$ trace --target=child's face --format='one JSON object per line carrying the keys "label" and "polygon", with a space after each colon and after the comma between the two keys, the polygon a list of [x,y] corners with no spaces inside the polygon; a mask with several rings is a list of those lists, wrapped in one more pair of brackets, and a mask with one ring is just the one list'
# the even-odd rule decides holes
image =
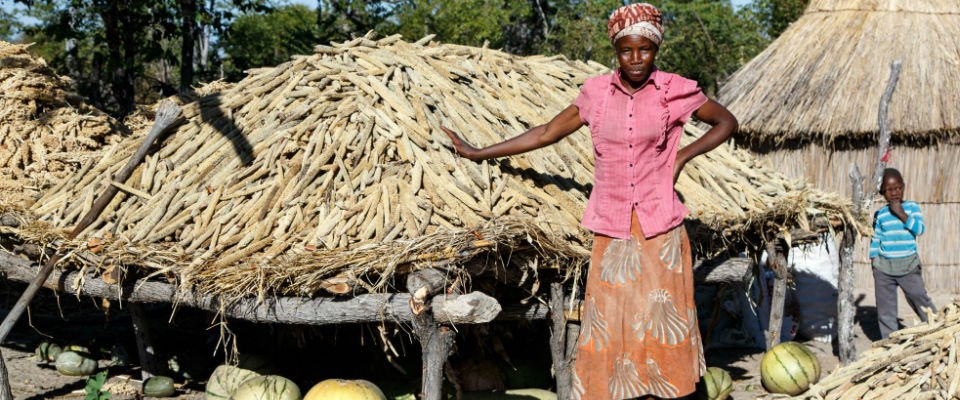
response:
{"label": "child's face", "polygon": [[904,186],[903,180],[895,176],[889,176],[885,178],[881,187],[882,194],[884,198],[888,203],[893,202],[902,202]]}

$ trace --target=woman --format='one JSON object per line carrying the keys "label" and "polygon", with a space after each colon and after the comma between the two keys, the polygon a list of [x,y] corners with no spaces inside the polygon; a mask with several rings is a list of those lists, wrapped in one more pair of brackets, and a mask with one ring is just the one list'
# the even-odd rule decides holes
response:
{"label": "woman", "polygon": [[[645,397],[674,398],[690,394],[705,369],[694,304],[690,245],[682,223],[687,211],[672,187],[687,161],[718,146],[737,130],[737,120],[721,105],[706,98],[695,81],[656,69],[654,63],[662,37],[661,14],[655,7],[644,3],[625,6],[614,11],[608,22],[608,34],[620,65],[616,72],[586,80],[577,99],[545,125],[534,127],[520,136],[477,150],[456,133],[444,128],[458,154],[475,161],[518,154],[555,143],[586,124],[590,128],[594,149],[596,181],[581,224],[595,233],[574,376],[574,399],[623,399]],[[705,135],[678,151],[683,125],[691,115],[713,126]]]}

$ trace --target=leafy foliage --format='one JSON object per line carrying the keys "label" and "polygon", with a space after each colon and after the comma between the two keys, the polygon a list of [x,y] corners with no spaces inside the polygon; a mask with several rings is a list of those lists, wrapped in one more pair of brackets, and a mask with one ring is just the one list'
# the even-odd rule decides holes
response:
{"label": "leafy foliage", "polygon": [[227,55],[224,65],[224,70],[228,78],[232,80],[242,78],[244,70],[256,67],[276,65],[286,61],[294,54],[309,54],[314,46],[321,41],[322,30],[316,25],[316,14],[304,5],[290,5],[278,8],[263,14],[246,14],[236,19],[227,31],[222,43],[223,48]]}
{"label": "leafy foliage", "polygon": [[[137,102],[153,102],[159,97],[187,89],[194,83],[222,78],[240,79],[246,69],[283,63],[292,55],[312,52],[313,45],[348,40],[374,30],[383,36],[399,32],[412,41],[433,33],[439,41],[477,46],[486,45],[521,55],[539,54],[558,55],[615,66],[611,46],[606,34],[607,16],[624,0],[320,0],[316,10],[284,0],[14,0],[29,7],[21,11],[0,10],[0,36],[36,44],[30,49],[46,59],[59,73],[73,77],[79,92],[95,105],[120,116],[128,113]],[[665,38],[658,59],[658,67],[698,80],[708,93],[713,92],[724,79],[756,54],[803,12],[808,0],[754,0],[749,6],[736,10],[728,0],[649,0],[664,12]],[[23,22],[40,20],[36,25]]]}
{"label": "leafy foliage", "polygon": [[86,380],[86,384],[84,388],[85,395],[84,400],[111,400],[111,393],[102,390],[107,378],[107,371],[104,370],[90,377]]}

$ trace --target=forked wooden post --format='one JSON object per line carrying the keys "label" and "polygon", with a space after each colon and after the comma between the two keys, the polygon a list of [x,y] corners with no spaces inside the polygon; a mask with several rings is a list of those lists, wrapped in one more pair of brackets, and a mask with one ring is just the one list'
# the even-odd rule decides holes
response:
{"label": "forked wooden post", "polygon": [[[856,164],[851,163],[849,178],[851,178],[853,214],[858,219],[864,211],[869,212],[880,185],[883,171],[888,160],[891,138],[892,134],[887,119],[889,104],[899,79],[901,68],[901,60],[896,60],[891,63],[891,71],[886,88],[879,102],[878,115],[879,134],[878,139],[878,151],[873,173],[865,191],[862,174]],[[855,290],[855,273],[853,261],[858,231],[852,227],[847,227],[844,232],[840,255],[841,259],[841,267],[839,276],[838,327],[839,357],[842,365],[846,365],[856,360],[856,349],[854,345],[854,331],[855,309],[853,290]]]}

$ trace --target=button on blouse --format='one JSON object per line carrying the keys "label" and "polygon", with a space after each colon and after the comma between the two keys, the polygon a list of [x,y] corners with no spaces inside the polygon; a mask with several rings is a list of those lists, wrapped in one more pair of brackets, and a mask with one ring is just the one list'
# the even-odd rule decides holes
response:
{"label": "button on blouse", "polygon": [[631,96],[621,84],[618,72],[588,79],[573,104],[578,107],[581,121],[589,126],[593,142],[595,184],[583,216],[582,225],[593,232],[613,237],[626,239],[630,237],[631,211],[636,213],[646,237],[651,238],[680,225],[688,212],[673,189],[673,171],[683,126],[694,112],[708,100],[695,82],[675,74],[654,70],[646,83]]}

